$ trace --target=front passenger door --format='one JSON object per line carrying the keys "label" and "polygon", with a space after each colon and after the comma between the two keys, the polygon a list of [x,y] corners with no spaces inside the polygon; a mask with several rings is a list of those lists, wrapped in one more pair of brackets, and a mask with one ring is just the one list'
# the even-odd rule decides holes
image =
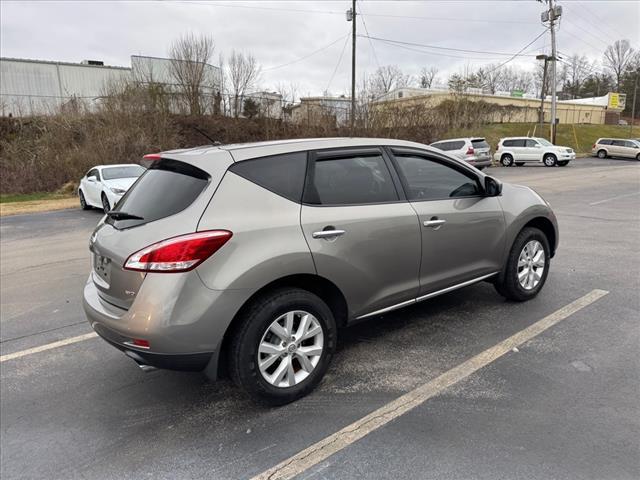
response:
{"label": "front passenger door", "polygon": [[477,176],[470,170],[447,160],[418,150],[392,149],[395,163],[400,174],[408,198],[419,217],[422,236],[422,254],[420,270],[420,297],[425,295],[497,272],[501,270],[505,247],[505,223],[501,206],[498,197],[485,197]]}
{"label": "front passenger door", "polygon": [[309,162],[301,212],[301,225],[319,275],[333,282],[344,294],[352,317],[367,315],[382,309],[413,300],[418,293],[421,240],[417,215],[405,198],[388,158],[381,148],[339,149],[311,152]]}
{"label": "front passenger door", "polygon": [[543,152],[542,147],[540,143],[533,139],[526,139],[525,142],[524,154],[523,159],[526,161],[531,162],[535,161],[538,162],[542,162]]}

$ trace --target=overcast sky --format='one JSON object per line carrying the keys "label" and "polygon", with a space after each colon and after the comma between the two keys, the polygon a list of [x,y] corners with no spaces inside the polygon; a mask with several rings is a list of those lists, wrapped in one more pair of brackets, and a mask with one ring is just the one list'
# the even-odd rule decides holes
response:
{"label": "overcast sky", "polygon": [[[233,48],[253,53],[263,67],[261,88],[272,91],[279,82],[297,83],[299,95],[319,94],[327,89],[335,93],[348,93],[350,81],[351,44],[346,42],[351,26],[343,13],[351,6],[351,1],[185,1],[26,1],[0,0],[0,52],[1,56],[75,62],[85,59],[103,60],[108,65],[130,66],[130,54],[166,56],[171,40],[185,32],[210,34],[216,42],[216,55],[229,53]],[[535,0],[497,1],[400,1],[358,0],[361,16],[357,24],[359,34],[390,40],[455,49],[491,52],[478,53],[411,46],[394,46],[380,40],[358,39],[357,56],[358,73],[371,72],[379,65],[396,64],[406,73],[417,75],[422,67],[437,66],[442,80],[450,73],[487,63],[501,63],[511,57],[494,53],[517,53],[545,30],[539,20],[543,5]],[[573,1],[565,0],[557,2],[565,8],[558,36],[558,50],[564,54],[580,53],[600,62],[605,47],[617,39],[627,38],[637,49],[640,45],[640,0]],[[550,50],[550,36],[547,32],[524,51],[532,55]],[[529,56],[515,58],[510,64],[532,69],[536,58]]]}

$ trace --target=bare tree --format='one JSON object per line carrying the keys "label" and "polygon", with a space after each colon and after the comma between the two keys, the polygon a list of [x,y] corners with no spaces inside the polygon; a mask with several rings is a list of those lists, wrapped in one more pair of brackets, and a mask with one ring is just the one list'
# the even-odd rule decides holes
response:
{"label": "bare tree", "polygon": [[576,54],[569,56],[565,61],[561,72],[561,76],[563,79],[563,90],[573,98],[579,95],[580,90],[589,73],[590,67],[587,57]]}
{"label": "bare tree", "polygon": [[180,37],[172,43],[169,51],[171,71],[181,92],[183,98],[188,107],[190,114],[199,116],[202,112],[203,102],[203,86],[214,87],[214,85],[206,85],[215,81],[209,73],[214,68],[208,64],[214,52],[214,43],[212,37],[203,35],[196,36],[191,32]]}
{"label": "bare tree", "polygon": [[498,91],[500,83],[502,79],[503,71],[498,64],[490,64],[485,67],[480,67],[477,72],[476,75],[478,83],[482,89],[487,91],[491,94],[494,94]]}
{"label": "bare tree", "polygon": [[242,100],[247,91],[256,85],[260,76],[261,69],[255,58],[252,54],[247,54],[233,50],[227,64],[229,84],[233,98],[232,110],[235,117],[240,115],[242,108]]}
{"label": "bare tree", "polygon": [[389,65],[385,66],[379,67],[370,79],[370,89],[373,95],[378,96],[389,92],[392,90],[409,86],[412,82],[411,76],[403,74],[402,70],[397,65]]}
{"label": "bare tree", "polygon": [[616,82],[616,90],[620,90],[621,80],[623,75],[628,65],[634,58],[636,54],[634,50],[630,45],[629,41],[625,39],[626,40],[619,40],[608,46],[604,53],[603,63],[614,75]]}
{"label": "bare tree", "polygon": [[431,88],[436,76],[439,71],[437,67],[433,66],[429,68],[424,67],[420,72],[420,88]]}

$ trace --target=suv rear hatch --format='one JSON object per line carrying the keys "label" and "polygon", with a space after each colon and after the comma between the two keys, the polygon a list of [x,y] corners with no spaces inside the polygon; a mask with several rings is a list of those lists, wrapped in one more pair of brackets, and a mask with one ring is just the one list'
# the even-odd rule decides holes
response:
{"label": "suv rear hatch", "polygon": [[[214,157],[223,156],[220,162],[216,157],[205,171],[201,157],[198,162],[186,162],[173,158],[160,158],[151,164],[149,168],[126,193],[112,211],[117,213],[111,217],[105,216],[92,235],[90,245],[92,256],[92,278],[102,300],[127,310],[133,302],[147,274],[142,272],[123,269],[130,255],[154,243],[180,235],[196,232],[200,218],[228,166],[233,163],[228,153],[218,149]],[[127,218],[127,214],[138,218]],[[165,273],[153,273],[160,276]]]}
{"label": "suv rear hatch", "polygon": [[475,155],[479,160],[486,159],[490,159],[490,146],[484,138],[472,138],[471,141],[472,145]]}

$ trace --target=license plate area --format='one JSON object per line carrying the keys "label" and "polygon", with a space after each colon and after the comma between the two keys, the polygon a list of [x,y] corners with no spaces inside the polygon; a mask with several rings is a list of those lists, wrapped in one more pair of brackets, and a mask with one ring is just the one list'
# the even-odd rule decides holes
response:
{"label": "license plate area", "polygon": [[96,253],[93,258],[93,265],[94,271],[97,275],[100,280],[104,282],[108,285],[110,284],[110,278],[111,260],[108,258],[100,255]]}

